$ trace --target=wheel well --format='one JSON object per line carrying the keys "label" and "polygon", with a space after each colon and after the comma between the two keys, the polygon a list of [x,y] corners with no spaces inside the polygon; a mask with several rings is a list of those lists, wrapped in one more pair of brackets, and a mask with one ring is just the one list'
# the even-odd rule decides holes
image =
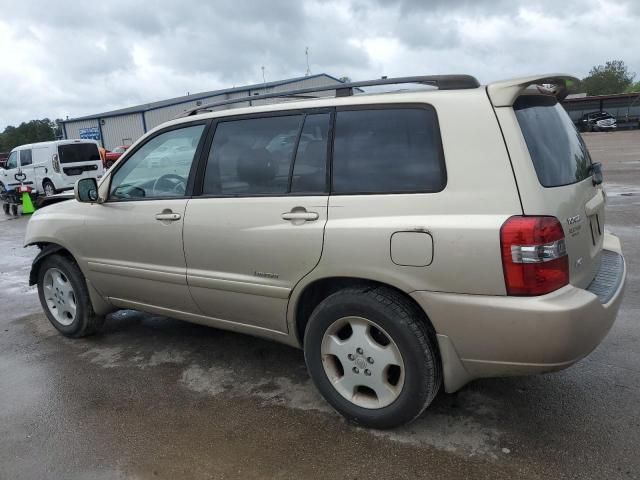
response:
{"label": "wheel well", "polygon": [[51,183],[54,187],[55,189],[55,185],[51,179],[47,177],[45,177],[42,181],[42,183],[43,189],[46,182],[47,182]]}
{"label": "wheel well", "polygon": [[29,285],[35,285],[37,282],[39,269],[42,262],[45,258],[53,254],[61,255],[67,258],[77,264],[76,260],[68,250],[58,244],[52,243],[35,243],[40,249],[39,255],[37,255],[32,264],[29,276]]}
{"label": "wheel well", "polygon": [[435,339],[435,330],[428,317],[422,308],[412,297],[401,290],[388,284],[376,281],[349,277],[332,277],[315,281],[306,287],[299,297],[296,306],[296,333],[298,341],[303,344],[304,335],[309,318],[314,309],[326,298],[332,294],[340,290],[351,287],[360,287],[371,289],[378,287],[385,287],[394,290],[402,295],[410,302],[415,305],[418,311],[422,313],[422,318],[428,328],[433,334]]}

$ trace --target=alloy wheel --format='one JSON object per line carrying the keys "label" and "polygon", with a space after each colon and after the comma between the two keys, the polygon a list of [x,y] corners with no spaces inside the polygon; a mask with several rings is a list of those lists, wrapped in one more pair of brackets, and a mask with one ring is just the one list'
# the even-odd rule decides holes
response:
{"label": "alloy wheel", "polygon": [[68,326],[72,324],[76,317],[77,306],[75,293],[71,283],[66,275],[61,271],[55,268],[51,268],[45,272],[43,279],[43,290],[47,306],[52,316],[63,326]]}
{"label": "alloy wheel", "polygon": [[383,329],[372,321],[361,317],[350,316],[338,319],[325,332],[321,346],[323,368],[332,385],[341,396],[359,407],[370,409],[376,409],[388,406],[397,399],[403,388],[405,371],[403,358],[395,342]]}

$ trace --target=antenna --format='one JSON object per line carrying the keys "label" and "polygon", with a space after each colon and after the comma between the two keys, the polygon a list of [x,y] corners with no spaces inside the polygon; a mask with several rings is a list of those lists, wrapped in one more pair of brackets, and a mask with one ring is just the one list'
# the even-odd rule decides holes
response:
{"label": "antenna", "polygon": [[305,49],[306,64],[307,68],[306,71],[305,76],[307,76],[311,75],[311,72],[309,64],[309,48],[308,45]]}

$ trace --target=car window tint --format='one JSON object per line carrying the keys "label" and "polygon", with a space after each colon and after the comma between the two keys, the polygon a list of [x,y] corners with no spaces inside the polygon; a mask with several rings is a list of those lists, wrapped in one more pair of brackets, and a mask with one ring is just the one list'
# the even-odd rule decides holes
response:
{"label": "car window tint", "polygon": [[203,124],[174,130],[155,136],[127,158],[125,163],[113,174],[110,198],[117,200],[156,197],[171,198],[184,196],[188,177],[197,147],[205,127]]}
{"label": "car window tint", "polygon": [[226,121],[217,125],[205,172],[203,194],[214,195],[249,195],[287,193],[289,185],[289,173],[294,149],[304,115],[293,115],[263,118]]}
{"label": "car window tint", "polygon": [[331,117],[329,113],[306,115],[296,154],[291,182],[291,193],[326,193],[326,178],[328,137]]}
{"label": "car window tint", "polygon": [[590,176],[591,159],[587,149],[581,137],[567,113],[554,97],[537,95],[526,95],[521,97],[514,103],[514,110],[537,174],[540,183],[546,187],[552,187],[566,185],[582,181]]}
{"label": "car window tint", "polygon": [[59,145],[58,150],[60,158],[60,163],[64,164],[85,162],[94,161],[100,161],[100,156],[97,144],[92,142],[81,142],[79,143],[71,143]]}
{"label": "car window tint", "polygon": [[32,164],[32,152],[29,148],[28,150],[21,150],[20,153],[20,163],[22,167],[27,166]]}
{"label": "car window tint", "polygon": [[390,193],[413,192],[433,192],[443,190],[445,182],[445,175],[443,157],[436,116],[433,109],[389,109],[342,111],[337,113],[333,161],[332,188],[334,193]]}

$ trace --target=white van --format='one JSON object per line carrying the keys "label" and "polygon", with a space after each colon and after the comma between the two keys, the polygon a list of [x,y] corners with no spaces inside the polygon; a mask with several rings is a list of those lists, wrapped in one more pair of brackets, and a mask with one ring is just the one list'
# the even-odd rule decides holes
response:
{"label": "white van", "polygon": [[9,190],[21,183],[29,185],[40,193],[49,196],[61,191],[72,189],[79,178],[92,178],[100,179],[104,172],[103,164],[101,160],[97,142],[90,140],[61,140],[23,145],[15,148],[11,152],[4,169],[0,169],[0,188]]}

